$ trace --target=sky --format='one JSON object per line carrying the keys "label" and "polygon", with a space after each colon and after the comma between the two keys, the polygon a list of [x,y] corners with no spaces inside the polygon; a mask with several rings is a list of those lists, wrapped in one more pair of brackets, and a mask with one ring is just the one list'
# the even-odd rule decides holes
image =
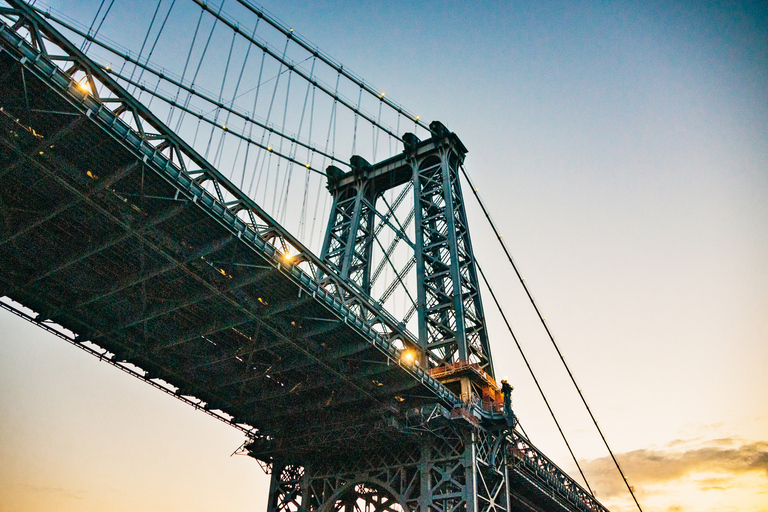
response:
{"label": "sky", "polygon": [[[262,3],[271,13],[424,120],[439,119],[468,146],[467,168],[555,336],[645,512],[768,511],[768,131],[768,6],[763,2],[611,2],[284,2]],[[0,332],[0,511],[265,510],[268,479],[252,458],[233,454],[244,440],[240,433],[8,314],[1,313]],[[475,253],[494,286],[599,499],[614,512],[634,509],[588,418],[473,200],[467,201]],[[484,297],[496,373],[514,384],[514,408],[533,443],[573,475],[573,464],[488,296]],[[99,3],[58,1],[51,4],[88,24]]]}

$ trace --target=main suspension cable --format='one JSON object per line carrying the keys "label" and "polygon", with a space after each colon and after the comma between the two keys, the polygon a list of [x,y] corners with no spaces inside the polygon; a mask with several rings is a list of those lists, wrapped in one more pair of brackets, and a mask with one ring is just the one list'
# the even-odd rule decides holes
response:
{"label": "main suspension cable", "polygon": [[590,493],[594,494],[583,471],[551,406],[519,342],[495,293],[478,262],[476,262],[476,266],[506,326],[508,331],[512,338],[549,412],[570,454]]}
{"label": "main suspension cable", "polygon": [[[157,90],[158,83],[153,91],[149,88],[130,76],[126,76],[116,69],[105,69],[111,74],[125,81],[129,85],[142,92],[147,92],[154,97],[160,98],[171,106],[170,111],[177,109],[181,110],[185,107],[176,101],[182,90],[215,106],[214,111],[221,108],[227,112],[227,120],[224,124],[226,127],[230,115],[234,115],[248,123],[249,127],[248,139],[251,139],[251,129],[254,125],[305,148],[311,153],[318,153],[324,157],[332,160],[338,165],[349,166],[348,162],[314,147],[308,142],[301,141],[298,137],[283,133],[268,125],[268,123],[257,120],[251,112],[242,112],[234,108],[231,101],[228,105],[209,96],[202,90],[183,83],[183,79],[176,79],[165,73],[155,68],[147,61],[143,63],[137,58],[132,57],[128,54],[113,47],[105,42],[87,34],[63,19],[51,13],[38,11],[47,18],[106,50],[118,57],[134,65],[177,88],[178,91],[173,99],[162,95]],[[258,98],[258,93],[254,101],[254,110]],[[209,122],[218,125],[214,120]],[[307,162],[297,162],[303,165]],[[192,110],[187,108],[188,113]]]}
{"label": "main suspension cable", "polygon": [[[312,44],[306,41],[291,29],[279,21],[269,13],[262,7],[249,0],[237,0],[237,2],[261,19],[265,21],[274,28],[293,41],[306,51],[311,53],[322,62],[332,68],[340,75],[347,79],[371,95],[378,98],[389,107],[400,115],[416,120],[418,125],[426,130],[430,130],[428,124],[418,121],[418,117],[408,112],[400,105],[388,98],[382,93],[376,90],[360,78]],[[399,131],[396,131],[395,137],[399,139]]]}
{"label": "main suspension cable", "polygon": [[620,466],[586,400],[562,354],[539,308],[530,292],[500,234],[477,190],[469,176],[463,164],[461,170],[477,201],[504,252],[547,334],[571,380],[578,393],[581,400],[624,482],[639,511],[642,512],[642,509]]}

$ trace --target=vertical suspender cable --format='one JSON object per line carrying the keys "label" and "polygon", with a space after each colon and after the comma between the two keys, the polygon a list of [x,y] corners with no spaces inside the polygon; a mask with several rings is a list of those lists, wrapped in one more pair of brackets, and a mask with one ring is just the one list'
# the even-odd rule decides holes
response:
{"label": "vertical suspender cable", "polygon": [[[176,2],[176,0],[173,0],[165,16],[151,48],[145,60],[148,64],[154,52],[160,37],[165,27]],[[139,77],[135,82],[139,83],[146,68],[142,67]],[[141,53],[143,53],[144,43],[141,48],[137,61],[141,61]],[[136,69],[135,65],[131,75],[131,79],[133,78],[133,74]],[[150,23],[150,27],[148,30],[147,35],[148,37],[152,26]],[[134,86],[134,95],[136,90]],[[160,6],[158,3],[158,10]]]}
{"label": "vertical suspender cable", "polygon": [[[210,45],[211,40],[219,19],[218,17],[215,17],[208,37],[197,65],[196,70],[192,78],[191,85],[193,90],[198,76],[198,75]],[[186,114],[186,110],[182,110],[174,131],[177,132],[181,129],[181,124]],[[183,105],[184,108],[188,107],[193,94],[188,91],[186,99]],[[224,0],[222,0],[218,10],[220,14],[224,4]]]}
{"label": "vertical suspender cable", "polygon": [[[277,165],[275,172],[275,181],[274,192],[272,198],[272,213],[276,218],[278,217],[280,205],[278,201],[278,190],[280,166],[283,159],[279,159]],[[280,132],[285,134],[285,128],[290,95],[291,81],[293,74],[292,69],[289,69],[288,74],[285,97],[283,116]],[[284,138],[281,138],[278,147],[279,152],[282,153]]]}
{"label": "vertical suspender cable", "polygon": [[[140,61],[143,54],[144,49],[150,34],[153,27],[163,0],[158,0],[158,2],[152,18],[137,56],[137,60]],[[131,72],[130,79],[132,79],[135,72],[138,67],[135,63]],[[137,88],[135,87],[132,93],[134,95]]]}
{"label": "vertical suspender cable", "polygon": [[[264,65],[266,57],[266,53],[263,52],[259,72],[251,115],[255,119],[257,105],[263,73]],[[257,159],[254,165],[248,190],[248,195],[250,196],[253,186],[256,173],[256,167],[258,164],[258,152],[257,155]],[[246,145],[246,153],[243,165],[243,183],[246,170],[251,145]],[[251,138],[252,130],[254,123],[249,123],[249,138]],[[262,140],[263,142],[264,132],[262,132]]]}
{"label": "vertical suspender cable", "polygon": [[[229,106],[224,124],[227,127],[234,104],[237,98],[243,75],[253,46],[248,44],[241,68]],[[227,134],[226,130],[222,132],[214,159],[214,166],[217,166],[217,160],[220,160],[223,153],[223,145]],[[234,179],[235,165],[239,155],[242,139],[239,139],[235,158],[233,159],[232,170],[232,174],[231,179]],[[253,36],[255,36],[259,23],[258,18],[253,30]],[[241,182],[240,189],[243,189],[242,181],[243,177],[241,175]]]}
{"label": "vertical suspender cable", "polygon": [[356,151],[356,141],[357,137],[358,117],[359,117],[358,113],[360,110],[363,89],[361,85],[359,92],[358,102],[355,110],[354,119],[353,137],[351,153],[354,155]]}
{"label": "vertical suspender cable", "polygon": [[[99,24],[93,34],[94,38],[97,35],[106,18],[114,3],[114,0],[111,1],[104,14]],[[95,16],[90,28],[88,29],[88,33],[90,36],[90,31],[99,15],[99,13],[104,4],[104,0],[102,1],[96,15]],[[89,49],[90,45],[90,41],[84,41],[80,49],[84,54]]]}
{"label": "vertical suspender cable", "polygon": [[[233,32],[230,46],[225,66],[217,102],[217,105],[222,105],[223,94],[226,82],[237,33]],[[217,106],[214,116],[213,124],[209,137],[204,155],[204,157],[207,161],[211,146],[215,129],[215,128],[219,127],[218,120],[222,108],[221,106]],[[224,128],[227,126],[224,123]]]}
{"label": "vertical suspender cable", "polygon": [[[199,16],[187,56],[185,62],[179,84],[183,83],[185,78],[188,67],[195,44],[197,36],[199,32],[200,26],[203,16],[203,11],[201,11]],[[166,125],[170,125],[174,111],[174,106],[171,104],[166,122]],[[178,99],[178,97],[182,89],[180,85],[174,97],[174,104]]]}

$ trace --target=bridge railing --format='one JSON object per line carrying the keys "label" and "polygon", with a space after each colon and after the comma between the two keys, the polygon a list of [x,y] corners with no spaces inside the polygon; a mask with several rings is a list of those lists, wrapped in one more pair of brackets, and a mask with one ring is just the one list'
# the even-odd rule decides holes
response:
{"label": "bridge railing", "polygon": [[534,446],[524,437],[515,431],[510,434],[510,443],[508,447],[509,464],[516,471],[532,478],[534,482],[542,483],[549,489],[554,489],[560,497],[579,510],[587,512],[609,512],[593,495],[582,487]]}
{"label": "bridge railing", "polygon": [[[313,297],[323,303],[348,325],[378,347],[447,405],[461,405],[461,400],[416,364],[402,361],[400,354],[404,348],[420,350],[415,337],[380,304],[341,278],[251,199],[122,87],[103,69],[90,59],[54,28],[33,8],[21,0],[4,0],[12,9],[0,9],[0,40],[7,51],[31,72],[68,100],[83,115],[89,118],[175,187],[182,196],[194,203]],[[56,54],[48,53],[51,45],[56,46]]]}

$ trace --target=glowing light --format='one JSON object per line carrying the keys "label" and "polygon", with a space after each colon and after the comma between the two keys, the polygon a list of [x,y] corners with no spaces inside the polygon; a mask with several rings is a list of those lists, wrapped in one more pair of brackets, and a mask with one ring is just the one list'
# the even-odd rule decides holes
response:
{"label": "glowing light", "polygon": [[420,118],[420,116],[417,116],[413,119],[416,121],[418,121]]}
{"label": "glowing light", "polygon": [[91,89],[86,75],[86,77],[81,78],[81,80],[77,82],[77,86],[86,92],[91,93]]}
{"label": "glowing light", "polygon": [[403,352],[402,357],[403,360],[408,363],[413,363],[415,360],[415,355],[414,351],[409,349]]}
{"label": "glowing light", "polygon": [[294,256],[289,252],[291,251],[287,250],[286,251],[284,254],[284,258],[287,260],[292,260],[290,259]]}
{"label": "glowing light", "polygon": [[272,151],[272,147],[270,146],[268,146],[267,150],[270,151]]}

